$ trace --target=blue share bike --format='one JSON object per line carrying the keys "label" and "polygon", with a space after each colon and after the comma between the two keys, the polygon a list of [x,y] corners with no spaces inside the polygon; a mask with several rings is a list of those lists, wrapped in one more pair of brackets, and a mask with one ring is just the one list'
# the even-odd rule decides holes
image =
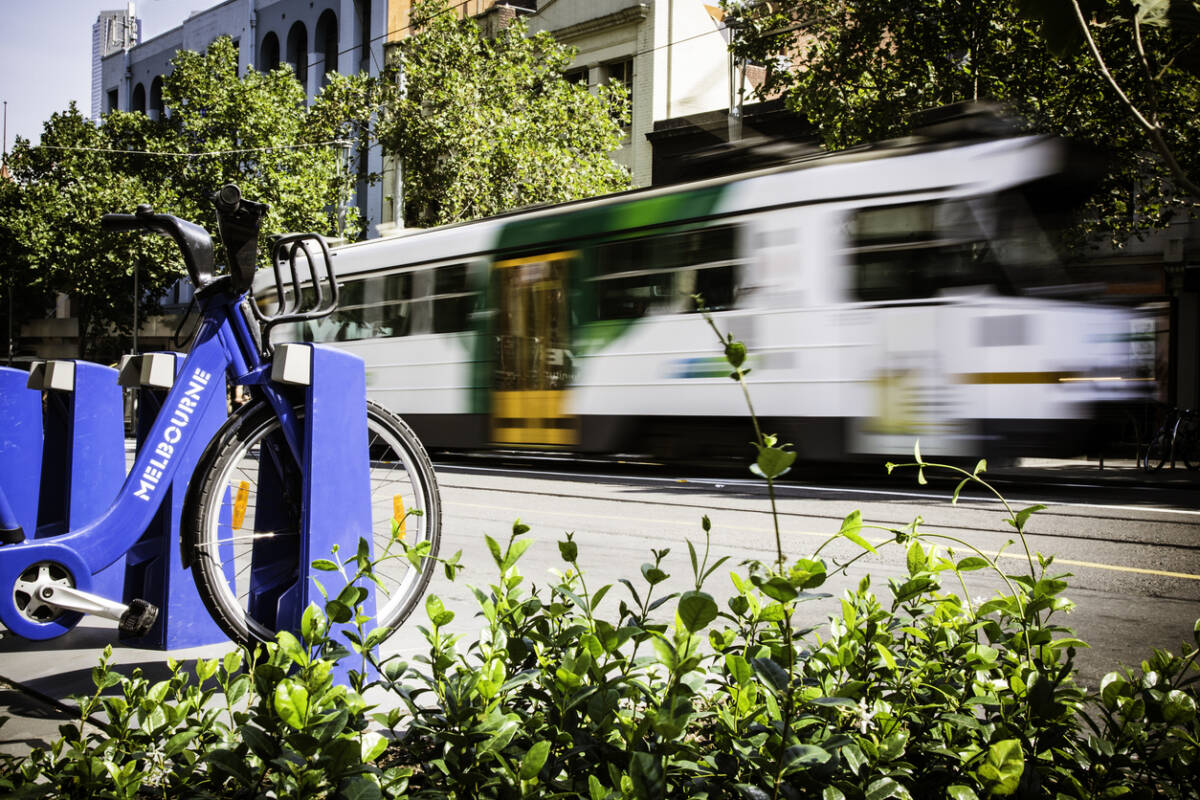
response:
{"label": "blue share bike", "polygon": [[[219,231],[228,256],[228,273],[216,274],[212,236],[199,225],[140,206],[134,214],[106,214],[101,221],[107,231],[148,231],[169,236],[178,244],[194,287],[201,318],[184,362],[116,499],[98,519],[57,536],[25,541],[2,488],[0,500],[0,621],[12,632],[31,641],[54,638],[71,630],[86,613],[118,620],[122,635],[143,636],[154,623],[159,609],[139,598],[126,603],[91,592],[91,577],[126,553],[152,522],[188,448],[203,448],[187,486],[180,527],[184,567],[190,567],[202,602],[222,630],[234,641],[248,644],[272,639],[277,630],[297,628],[307,598],[308,560],[330,557],[310,547],[313,486],[324,491],[325,527],[337,528],[337,505],[344,498],[370,496],[370,545],[375,567],[372,593],[376,625],[394,630],[417,605],[432,574],[440,538],[441,510],[436,479],[427,453],[409,426],[385,409],[365,401],[365,381],[345,389],[326,386],[321,405],[315,400],[316,352],[309,364],[285,364],[288,345],[271,346],[269,330],[279,323],[328,315],[337,307],[338,287],[328,247],[317,234],[292,234],[275,238],[272,256],[278,302],[275,314],[265,314],[248,294],[256,265],[258,233],[268,206],[242,198],[237,186],[227,185],[214,195]],[[329,436],[338,436],[338,413],[366,407],[366,464],[320,463],[322,454],[344,452],[329,446]],[[252,400],[234,411],[210,441],[201,443],[194,424],[211,403],[227,403],[227,381],[248,387]],[[426,557],[410,559],[397,552],[403,545]],[[357,391],[357,399],[339,407],[337,397]],[[172,609],[174,614],[197,614],[199,609]]]}

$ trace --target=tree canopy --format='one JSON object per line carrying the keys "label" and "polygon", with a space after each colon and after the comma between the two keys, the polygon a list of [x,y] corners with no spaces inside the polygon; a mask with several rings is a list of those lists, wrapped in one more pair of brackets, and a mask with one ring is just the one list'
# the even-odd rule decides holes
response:
{"label": "tree canopy", "polygon": [[562,74],[575,53],[545,33],[531,34],[519,20],[489,39],[473,19],[460,19],[445,0],[418,0],[411,9],[414,34],[400,43],[394,81],[386,81],[378,135],[384,149],[403,160],[405,210],[410,221],[439,224],[490,215],[530,204],[562,202],[628,188],[630,175],[608,157],[623,141],[621,121],[629,112],[625,88],[616,84],[601,86],[596,94],[565,80]]}
{"label": "tree canopy", "polygon": [[[1078,3],[1087,30],[1105,56],[1107,67],[1132,100],[1154,114],[1158,128],[1186,175],[1200,169],[1200,133],[1193,124],[1198,89],[1196,39],[1184,27],[1167,25],[1166,0],[1008,0],[966,3],[947,0],[884,0],[853,4],[840,0],[725,0],[736,55],[767,67],[763,94],[781,94],[817,127],[827,146],[835,148],[907,134],[915,112],[959,101],[981,99],[998,101],[1009,107],[1032,130],[1063,135],[1099,150],[1108,168],[1085,211],[1095,226],[1118,242],[1168,223],[1177,210],[1190,202],[1176,189],[1182,184],[1129,111],[1087,47],[1075,9]],[[1156,24],[1150,24],[1144,10],[1151,5],[1162,7]]]}
{"label": "tree canopy", "polygon": [[344,224],[352,236],[362,227],[356,209],[346,206],[356,175],[347,169],[345,147],[337,142],[348,133],[349,121],[365,115],[346,105],[355,95],[324,93],[306,107],[304,91],[286,66],[265,74],[252,70],[238,77],[236,49],[228,37],[221,37],[203,54],[179,51],[162,86],[167,113],[155,120],[141,113],[111,112],[98,126],[72,106],[46,121],[40,146],[19,138],[8,161],[15,180],[0,195],[5,221],[0,236],[8,282],[25,290],[22,299],[35,304],[16,309],[18,319],[40,315],[45,299],[60,291],[71,296],[80,325],[81,352],[97,348],[111,332],[130,333],[133,319],[133,270],[137,268],[143,313],[151,311],[156,300],[184,271],[174,244],[159,237],[110,234],[99,229],[103,213],[131,210],[140,203],[216,228],[208,194],[228,182],[238,183],[246,197],[266,202],[271,208],[263,233],[308,229],[337,236]]}

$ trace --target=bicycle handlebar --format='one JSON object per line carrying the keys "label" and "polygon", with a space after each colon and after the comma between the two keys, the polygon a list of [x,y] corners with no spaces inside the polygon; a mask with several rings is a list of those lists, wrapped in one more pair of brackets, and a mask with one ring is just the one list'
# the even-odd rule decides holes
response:
{"label": "bicycle handlebar", "polygon": [[125,232],[146,230],[171,237],[181,249],[190,278],[198,291],[215,279],[213,243],[210,234],[201,226],[168,214],[155,214],[149,205],[139,205],[134,214],[104,214],[101,219],[101,229],[112,232]]}

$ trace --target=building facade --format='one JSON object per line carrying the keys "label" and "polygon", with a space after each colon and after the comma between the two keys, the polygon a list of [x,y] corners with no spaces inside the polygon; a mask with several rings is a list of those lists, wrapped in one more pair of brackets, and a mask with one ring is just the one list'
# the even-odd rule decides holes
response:
{"label": "building facade", "polygon": [[653,152],[649,137],[657,122],[735,107],[739,72],[730,60],[719,9],[697,0],[541,0],[527,21],[532,31],[549,31],[559,41],[577,48],[577,55],[566,77],[594,87],[611,80],[623,83],[630,92],[631,116],[626,143],[613,157],[631,170],[635,186],[646,186],[652,183]]}
{"label": "building facade", "polygon": [[108,102],[116,103],[116,97],[108,97],[105,93],[105,87],[102,64],[104,59],[114,54],[122,53],[135,46],[140,42],[140,21],[136,18],[134,3],[129,3],[125,9],[105,10],[99,13],[97,20],[93,25],[92,54],[91,119],[98,121]]}
{"label": "building facade", "polygon": [[[228,0],[193,14],[176,27],[153,38],[100,58],[100,113],[116,110],[145,112],[153,118],[164,112],[161,94],[162,81],[176,52],[182,49],[203,52],[212,41],[225,34],[232,38],[239,54],[239,71],[243,73],[251,67],[265,71],[287,63],[312,97],[320,91],[328,72],[380,74],[383,63],[384,43],[388,34],[388,0]],[[360,186],[357,204],[369,223],[369,235],[376,235],[384,214],[382,186]],[[378,172],[384,167],[378,146],[365,154],[367,171]]]}

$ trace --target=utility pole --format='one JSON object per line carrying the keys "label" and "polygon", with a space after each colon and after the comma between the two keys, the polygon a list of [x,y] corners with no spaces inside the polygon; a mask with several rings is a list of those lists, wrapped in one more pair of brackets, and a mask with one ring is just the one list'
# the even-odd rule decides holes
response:
{"label": "utility pole", "polygon": [[[8,274],[8,284],[7,357],[8,366],[12,367],[14,355],[13,322],[14,306],[13,297],[14,281],[10,263]],[[7,101],[3,100],[3,129],[0,147],[0,176],[7,176]]]}

